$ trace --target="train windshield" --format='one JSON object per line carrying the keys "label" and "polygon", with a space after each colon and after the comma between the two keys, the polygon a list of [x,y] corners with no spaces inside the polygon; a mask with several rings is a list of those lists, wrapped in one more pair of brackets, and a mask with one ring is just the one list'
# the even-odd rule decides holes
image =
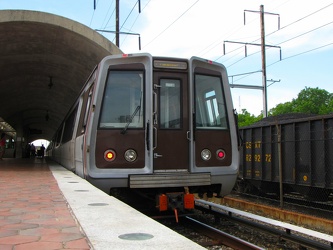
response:
{"label": "train windshield", "polygon": [[100,127],[103,128],[143,128],[143,118],[144,117],[143,110],[144,110],[142,101],[143,99],[143,71],[109,71],[103,98],[103,100],[100,118]]}
{"label": "train windshield", "polygon": [[196,128],[209,129],[228,129],[227,120],[226,106],[222,86],[222,82],[220,77],[214,76],[196,74],[195,79],[196,111],[195,109],[196,117]]}

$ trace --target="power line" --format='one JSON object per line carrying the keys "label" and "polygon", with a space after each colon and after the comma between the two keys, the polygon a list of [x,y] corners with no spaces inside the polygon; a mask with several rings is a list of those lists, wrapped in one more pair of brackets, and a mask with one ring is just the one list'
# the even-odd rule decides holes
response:
{"label": "power line", "polygon": [[[309,17],[329,7],[332,5],[333,5],[333,3],[330,4],[324,7],[309,14],[289,24],[284,26],[281,28],[279,29],[281,30],[288,27],[292,25]],[[266,36],[266,37],[271,35],[279,31],[280,30],[275,30],[277,31],[272,32],[267,35]]]}
{"label": "power line", "polygon": [[91,26],[92,20],[93,20],[96,8],[96,6],[98,3],[96,5],[96,0],[94,0],[94,10],[90,21],[89,28]]}
{"label": "power line", "polygon": [[[244,52],[241,51],[239,52],[233,56],[232,56],[229,58],[223,61],[223,63],[227,62],[228,61],[242,53]],[[228,53],[229,54],[242,48],[244,47],[242,46],[240,47],[239,47],[233,50]],[[222,55],[216,59],[214,60],[217,61],[223,57],[224,56],[226,55]],[[245,58],[243,57],[240,59],[242,60]],[[229,66],[229,67],[233,65],[234,64],[230,65]],[[239,59],[237,62],[240,61]]]}
{"label": "power line", "polygon": [[[138,13],[132,25],[129,30],[130,31],[132,31],[133,26],[134,26],[138,19],[140,13]],[[141,11],[142,13],[144,10],[151,1],[152,0],[149,0],[143,7]],[[123,39],[122,44],[123,44],[128,36],[127,34]]]}
{"label": "power line", "polygon": [[[94,0],[94,9],[90,22],[89,27],[91,27],[92,21],[93,21],[97,6],[99,2],[98,0],[96,4],[96,0]],[[109,8],[106,14],[102,24],[104,23],[106,19],[111,8],[114,1],[114,0],[110,3],[110,4]],[[112,13],[106,25],[107,25],[110,20],[111,16],[112,18],[113,13]],[[106,27],[105,25],[104,30]]]}
{"label": "power line", "polygon": [[[332,22],[330,22],[318,27],[303,33],[291,38],[279,43],[276,44],[279,45],[280,45],[284,43],[288,42],[292,40],[300,37],[304,35],[308,34],[331,24],[333,24],[333,20]],[[238,60],[232,64],[227,67],[230,67],[245,59],[245,57],[242,57],[242,58]],[[260,51],[253,53],[249,55],[246,56],[249,57],[251,56],[260,53],[258,52]],[[282,58],[280,55],[280,60],[281,62]]]}
{"label": "power line", "polygon": [[[208,46],[199,52],[199,54],[203,53],[202,55],[204,55],[210,51],[215,48],[223,42],[219,39],[224,36],[223,35],[221,36],[216,40]],[[233,32],[231,32],[231,34],[227,36],[224,40],[228,39],[229,37],[238,32],[245,27],[243,25],[236,29],[234,28],[232,28]],[[217,43],[216,45],[204,53],[202,52],[206,50],[209,48],[214,44]],[[248,25],[249,24],[253,22],[259,18],[255,18],[250,21],[248,21]],[[228,53],[229,54],[243,47],[240,47],[233,50]],[[279,7],[285,4],[291,0],[289,0],[284,3],[279,5]],[[214,61],[220,60],[219,59],[224,56],[223,55],[219,57]],[[255,42],[259,40],[259,38],[253,41],[254,42]],[[229,60],[234,57],[232,57],[227,60]],[[266,36],[267,38],[267,35]]]}
{"label": "power line", "polygon": [[[275,62],[268,65],[266,66],[268,67],[272,66],[283,61],[285,61],[295,57],[309,53],[326,47],[331,46],[333,45],[333,42],[326,44],[312,49],[295,54],[284,58],[281,60]],[[240,78],[236,80],[233,80],[233,82],[236,82],[245,78],[251,75],[262,71],[259,70],[248,73],[245,73],[241,74],[233,75],[233,77],[238,76],[240,76],[245,75],[245,76]]]}
{"label": "power line", "polygon": [[[149,0],[142,9],[143,10],[140,10],[135,19],[131,27],[129,27],[131,28],[127,30],[132,31],[132,29],[134,25],[138,19],[138,17],[141,15],[139,15],[146,7],[150,2],[152,0]],[[132,9],[130,13],[126,19],[121,27],[122,29],[123,27],[123,26],[127,20],[130,14],[131,14],[135,7],[138,2],[140,3],[140,1],[137,1],[137,2]],[[123,44],[128,36],[126,34],[125,38],[123,38],[122,44]]]}
{"label": "power line", "polygon": [[[224,41],[219,40],[224,36],[222,35],[221,37],[216,40],[204,49],[199,52],[199,54],[203,53],[202,55],[204,55],[216,47]],[[231,34],[228,34],[226,39],[230,37],[234,34],[238,32],[245,27],[244,26],[243,24],[242,26],[241,26],[237,28],[232,28],[230,33]],[[253,22],[258,19],[257,17],[255,18],[250,21],[248,21],[248,25],[249,24]],[[214,43],[218,43],[216,45],[204,53],[203,52],[204,51],[208,49],[209,47],[213,46]],[[222,57],[221,55],[220,57],[215,60],[216,61]],[[234,51],[239,49],[240,48],[236,49],[230,52],[230,53]]]}
{"label": "power line", "polygon": [[289,39],[279,43],[276,45],[279,45],[283,43],[288,42],[292,40],[300,37],[307,34],[317,30],[324,27],[329,25],[333,23],[333,21],[330,22],[323,25],[313,29],[301,34]]}
{"label": "power line", "polygon": [[[324,27],[329,25],[332,24],[333,24],[333,21],[332,21],[316,28],[291,38],[277,44],[278,45],[280,45],[286,42],[288,42],[292,40],[300,37],[307,34]],[[326,47],[330,45],[332,45],[332,43],[328,43],[330,44],[324,45],[313,49],[307,50],[309,51],[302,52],[298,54],[284,58],[280,58],[280,61],[275,62],[269,65],[270,66],[275,64],[283,60],[289,59],[293,57],[314,51],[318,49],[320,49]],[[244,59],[245,58],[242,58],[237,61],[227,67],[230,67],[234,65],[240,61]],[[254,55],[254,54],[258,54],[260,52],[256,52],[249,55],[248,56],[248,57]]]}
{"label": "power line", "polygon": [[148,43],[143,47],[146,47],[154,41],[160,36],[168,29],[174,24],[183,16],[195,5],[201,0],[198,0],[193,4],[184,12],[176,19],[161,32],[154,38]]}
{"label": "power line", "polygon": [[[278,45],[280,45],[286,42],[288,42],[292,40],[300,37],[307,34],[324,27],[328,25],[333,24],[333,21],[328,23],[311,30],[303,33],[291,38],[277,44]],[[247,57],[243,57],[238,60],[227,67],[231,67],[233,66],[239,62],[245,59]],[[249,57],[259,53],[261,51],[258,51],[248,55],[246,56]],[[284,59],[281,56],[280,59],[280,61],[285,60]],[[315,49],[307,51],[310,52],[317,49],[316,47]],[[278,61],[272,64],[270,65],[276,64]],[[285,58],[286,59],[291,57],[289,57]],[[222,56],[220,58],[224,56],[222,54]],[[320,46],[318,49],[321,48]],[[323,46],[326,47],[326,46],[327,45]],[[305,53],[307,53],[306,51]],[[303,54],[302,52],[301,54]],[[293,55],[292,57],[294,57]]]}
{"label": "power line", "polygon": [[333,45],[333,42],[331,42],[331,43],[320,46],[309,50],[298,53],[287,57],[282,59],[281,61],[277,61],[267,66],[268,67],[280,62],[283,61],[299,56],[305,54],[310,53],[310,52],[318,50],[329,46]]}
{"label": "power line", "polygon": [[[266,37],[275,33],[296,23],[305,19],[333,5],[333,3],[330,4],[315,11],[293,22],[289,24],[284,26],[279,30],[277,30],[265,36]],[[297,38],[304,35],[312,32],[316,30],[324,27],[328,25],[333,23],[333,21],[329,23],[328,23],[316,28],[309,31],[303,33],[292,38],[286,40],[277,44],[278,45],[282,44],[289,41]],[[242,58],[238,60],[232,64],[227,67],[230,67],[245,59],[246,57],[242,57]],[[253,53],[248,55],[247,57],[250,57],[251,56],[259,53],[260,51]],[[224,56],[224,54],[217,59],[218,60]],[[236,50],[239,50],[237,49],[234,50],[229,53],[231,53]],[[260,40],[258,39],[254,41],[253,42]]]}
{"label": "power line", "polygon": [[122,29],[124,25],[127,21],[129,17],[138,3],[138,1],[136,1],[136,2],[132,9],[128,15],[120,28],[120,31]]}
{"label": "power line", "polygon": [[[105,21],[107,18],[109,12],[112,6],[113,6],[114,0],[110,3],[110,4],[107,12],[103,21],[102,26],[102,28]],[[103,29],[106,29],[107,26],[110,21],[112,16],[114,15],[115,9],[116,8],[114,8],[110,16]]]}

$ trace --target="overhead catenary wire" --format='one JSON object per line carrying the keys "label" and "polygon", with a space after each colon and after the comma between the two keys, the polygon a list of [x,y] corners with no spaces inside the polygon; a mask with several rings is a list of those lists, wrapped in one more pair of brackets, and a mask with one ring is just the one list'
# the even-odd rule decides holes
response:
{"label": "overhead catenary wire", "polygon": [[[99,1],[95,2],[97,1],[94,1],[94,9],[90,22],[89,27],[91,27],[92,23],[93,20],[95,15],[96,11]],[[110,10],[114,2],[114,0],[112,0],[110,3],[107,13],[106,12],[105,17],[102,23],[102,28],[103,26],[103,25],[108,16]],[[110,16],[107,23],[106,23],[104,28],[102,29],[105,29],[110,20],[113,15],[114,11],[113,12]]]}
{"label": "overhead catenary wire", "polygon": [[[322,49],[326,47],[332,46],[333,44],[333,42],[330,42],[330,43],[314,48],[301,52],[295,54],[281,59],[281,60],[273,62],[273,63],[267,65],[266,67],[269,67],[282,62],[293,58],[299,56],[312,52],[318,50]],[[234,75],[231,77],[241,76],[243,76],[235,80],[233,78],[233,82],[236,82],[248,77],[251,75],[256,74],[261,72],[261,70],[256,70],[258,71],[254,71],[246,73]],[[236,64],[238,62],[237,60]]]}
{"label": "overhead catenary wire", "polygon": [[[281,45],[282,44],[290,41],[297,38],[315,31],[319,29],[327,26],[333,24],[333,21],[330,22],[325,24],[308,31],[293,37],[286,40],[277,44],[277,45]],[[306,51],[302,52],[299,53],[294,55],[283,58],[282,57],[280,61],[292,58],[292,57],[296,57],[296,56],[308,53],[322,48],[332,45],[332,43],[329,43]],[[279,62],[278,60],[277,62],[270,64],[270,66]],[[250,55],[253,55],[255,54],[259,52],[257,52],[252,54]]]}
{"label": "overhead catenary wire", "polygon": [[[122,25],[119,30],[121,30],[131,15],[134,9],[137,5],[140,0],[137,0],[134,5],[133,7],[127,16],[125,20],[122,24]],[[113,11],[110,16],[108,20],[103,29],[98,29],[98,31],[105,32],[106,32],[106,28],[111,19],[115,12],[116,11],[114,7]],[[113,0],[110,4],[110,5],[105,18],[103,22],[104,23],[112,6],[113,6],[114,1]],[[139,3],[139,12],[141,12],[141,6]],[[127,32],[122,32],[125,34],[131,34],[133,33]],[[111,33],[116,33],[114,32],[110,31],[108,32]],[[113,40],[114,41],[115,37]]]}
{"label": "overhead catenary wire", "polygon": [[[311,13],[300,18],[293,22],[281,27],[280,31],[281,30],[291,26],[314,15],[319,12],[332,6],[333,2],[319,9],[314,11]],[[176,22],[199,1],[199,0],[194,2],[190,7],[169,25],[163,30],[152,40],[148,43],[143,46],[146,47],[154,41]],[[303,33],[283,41],[277,44],[282,44],[297,38],[301,36],[321,28],[327,25],[331,24],[331,22],[330,22],[314,29]],[[228,67],[235,65],[246,58],[242,58],[234,62],[230,65]],[[127,30],[131,31],[132,29],[139,16],[138,14],[137,17],[133,23],[130,29]],[[229,55],[241,48],[243,47],[240,47],[233,50],[228,53]],[[279,31],[274,31],[264,36],[267,37]],[[214,43],[210,45],[214,48],[220,44],[221,43],[214,44]],[[255,54],[259,53],[260,52],[256,52],[248,55],[247,58]],[[224,62],[229,61],[231,60],[233,56],[232,57],[228,57]],[[220,60],[223,56],[221,56],[217,58],[213,61],[217,61]],[[123,28],[124,26],[126,21],[128,21],[128,16],[125,21],[122,25]],[[145,7],[143,9],[146,7],[151,0],[149,0]],[[97,0],[97,4],[98,4],[98,0]],[[125,38],[126,39],[127,35]]]}
{"label": "overhead catenary wire", "polygon": [[[232,31],[230,35],[226,35],[228,36],[222,40],[220,40],[224,35],[221,36],[216,40],[205,48],[200,51],[199,54],[204,55],[210,51],[215,48],[219,45],[223,43],[223,40],[228,40],[233,34],[237,33],[242,29],[244,28],[244,25],[242,25],[237,28],[233,28],[231,29]],[[256,17],[249,21],[246,22],[249,24],[253,22],[258,19],[260,18],[258,17]],[[229,52],[228,54],[232,53],[232,52],[242,48],[244,47],[239,47]],[[287,0],[287,1],[279,5],[278,7],[280,7],[290,1],[292,0]],[[214,60],[215,61],[219,60],[223,55]],[[254,42],[260,40],[260,38],[257,39],[252,42]],[[227,59],[230,60],[231,58]],[[217,45],[214,45],[215,44]],[[211,47],[213,48],[210,48]],[[204,52],[205,51],[207,52]]]}
{"label": "overhead catenary wire", "polygon": [[[310,49],[306,51],[300,52],[296,54],[283,58],[281,61],[283,61],[299,56],[305,54],[318,50],[322,49],[326,47],[331,46],[333,45],[333,42],[330,42],[330,43],[323,45],[320,46],[315,48]],[[267,67],[271,66],[280,62],[280,61],[277,61],[268,65],[267,66]]]}
{"label": "overhead catenary wire", "polygon": [[121,26],[120,29],[121,30],[125,24],[132,13],[134,9],[138,3],[138,1],[136,1],[136,2],[131,10],[127,16],[125,20]]}
{"label": "overhead catenary wire", "polygon": [[96,0],[94,0],[94,9],[90,22],[89,26],[90,28],[94,17],[94,16],[97,4],[99,3],[97,2],[96,4]]}
{"label": "overhead catenary wire", "polygon": [[[138,19],[140,15],[139,14],[141,13],[138,13],[135,19],[132,24],[132,25],[129,30],[130,31],[132,31],[133,26],[134,26]],[[141,12],[145,11],[144,10],[151,1],[152,0],[150,0],[142,7]],[[124,43],[124,42],[128,36],[127,34],[123,39],[122,43]]]}
{"label": "overhead catenary wire", "polygon": [[[137,21],[140,13],[138,13],[134,21],[133,22],[133,23],[130,29],[128,30],[132,30],[132,28]],[[148,2],[142,7],[141,12],[145,11],[144,10],[148,5],[151,1],[152,0],[148,0]]]}
{"label": "overhead catenary wire", "polygon": [[[266,38],[271,35],[282,30],[283,29],[288,27],[311,16],[333,5],[333,3],[330,4],[315,11],[293,22],[282,27],[278,30],[274,30],[276,31],[270,33],[265,36]],[[298,37],[306,34],[328,25],[332,23],[333,22],[330,22],[307,32],[300,34],[300,35],[290,39],[288,39],[284,41],[277,44],[275,45],[279,45],[285,42],[289,41]],[[260,53],[258,52],[248,55],[248,57],[255,54]],[[237,50],[238,49],[236,49],[232,51],[227,54],[234,52],[233,51]],[[260,39],[257,39],[252,42],[255,42],[259,40]],[[217,59],[219,59],[224,56],[222,56]],[[242,60],[244,59],[243,57]]]}
{"label": "overhead catenary wire", "polygon": [[331,24],[333,24],[333,21],[330,22],[320,26],[308,31],[303,33],[291,38],[277,44],[278,45],[280,45],[286,42],[288,42],[294,39],[298,38],[302,36],[310,33],[317,30],[327,26]]}
{"label": "overhead catenary wire", "polygon": [[[330,4],[315,11],[291,23],[282,27],[280,30],[277,30],[267,35],[266,36],[266,37],[281,30],[282,29],[290,26],[321,11],[333,5],[333,3]],[[328,23],[327,23],[317,27],[311,30],[305,32],[301,34],[295,36],[286,40],[276,44],[276,45],[280,45],[284,43],[288,42],[292,40],[315,31],[319,29],[327,26],[333,23],[333,21]],[[259,53],[261,51],[258,51],[248,55],[247,57],[243,57],[238,60],[230,65],[226,66],[229,68],[233,66],[246,58]],[[318,49],[331,45],[331,43],[329,43],[329,44],[321,46],[320,47],[309,50],[308,51],[299,53],[299,55],[301,55]],[[292,56],[284,58],[280,58],[280,61],[276,61],[276,62],[269,65],[267,66],[271,66],[283,60],[285,60],[293,57],[298,56],[297,54]],[[237,81],[249,76],[245,76],[237,80],[234,81]],[[223,55],[217,59],[217,60],[223,57]]]}
{"label": "overhead catenary wire", "polygon": [[[223,43],[223,40],[219,40],[224,36],[220,36],[219,38],[205,48],[200,51],[199,54],[204,55],[210,51],[215,48],[219,45]],[[232,31],[230,35],[228,33],[227,38],[232,36],[234,34],[238,32],[245,27],[243,25],[239,27],[235,30],[233,29],[232,28],[233,32]],[[256,18],[249,22],[249,23],[253,22],[257,19],[259,18]],[[234,51],[239,49],[240,48],[236,49],[230,52],[230,53]]]}
{"label": "overhead catenary wire", "polygon": [[187,9],[178,17],[170,24],[161,32],[154,38],[143,47],[146,47],[152,43],[159,37],[174,24],[183,16],[195,5],[201,0],[198,0],[195,2]]}
{"label": "overhead catenary wire", "polygon": [[[293,37],[281,42],[276,44],[276,45],[280,45],[284,43],[288,42],[294,39],[298,38],[302,36],[310,33],[315,31],[319,29],[327,26],[331,24],[333,24],[333,21],[330,22],[325,24],[308,31]],[[243,56],[242,58],[238,60],[227,67],[230,67],[245,59]],[[256,51],[258,52],[255,52],[251,54],[247,55],[247,57],[249,57],[256,54],[260,53],[260,51]],[[280,58],[280,61],[284,59],[282,58]],[[221,55],[220,59],[222,57]]]}
{"label": "overhead catenary wire", "polygon": [[333,3],[330,4],[315,11],[295,21],[289,24],[282,27],[278,30],[272,32],[266,35],[266,37],[267,37],[290,26],[297,23],[298,22],[303,20],[323,10],[333,5]]}
{"label": "overhead catenary wire", "polygon": [[103,28],[103,25],[104,23],[107,18],[108,14],[110,11],[111,7],[115,6],[114,5],[114,0],[110,2],[110,4],[107,12],[103,21],[102,25],[103,29],[106,29],[107,26],[113,16],[115,12],[115,8],[113,8],[113,10],[111,14],[108,19],[108,20],[104,26]]}
{"label": "overhead catenary wire", "polygon": [[[273,63],[267,65],[267,67],[269,67],[281,62],[284,61],[291,59],[295,57],[303,55],[314,51],[322,49],[326,47],[332,46],[333,44],[333,42],[330,42],[330,43],[323,45],[301,52],[295,54],[281,59],[281,60],[273,62]],[[233,82],[236,82],[248,77],[250,75],[255,74],[259,72],[261,72],[261,70],[256,70],[258,71],[254,71],[249,73],[240,74],[236,75],[233,76],[239,76],[244,75],[244,76],[237,79],[238,80],[233,80]]]}

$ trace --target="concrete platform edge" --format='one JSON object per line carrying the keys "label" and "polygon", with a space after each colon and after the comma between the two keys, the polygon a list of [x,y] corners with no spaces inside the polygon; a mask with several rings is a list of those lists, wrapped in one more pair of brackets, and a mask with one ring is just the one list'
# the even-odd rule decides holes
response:
{"label": "concrete platform edge", "polygon": [[[170,249],[178,250],[206,249],[175,232],[150,218],[135,210],[126,204],[107,194],[98,189],[83,179],[59,165],[55,163],[50,163],[49,167],[53,175],[57,181],[60,189],[66,199],[71,210],[78,223],[87,237],[93,249],[97,250],[120,249]],[[133,234],[152,235],[153,237],[149,239],[126,240],[119,238],[119,236]]]}

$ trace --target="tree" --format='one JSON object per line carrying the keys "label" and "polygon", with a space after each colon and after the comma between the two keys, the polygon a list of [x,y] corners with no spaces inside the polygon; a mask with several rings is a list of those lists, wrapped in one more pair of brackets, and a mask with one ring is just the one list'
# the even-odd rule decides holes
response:
{"label": "tree", "polygon": [[262,114],[257,117],[254,117],[256,116],[250,114],[246,109],[242,109],[242,113],[240,114],[238,114],[238,126],[241,127],[248,126],[262,119],[263,117],[263,115]]}
{"label": "tree", "polygon": [[[296,99],[292,99],[292,102],[281,103],[276,106],[269,111],[269,116],[275,116],[284,114],[299,113],[312,114],[316,114],[320,115],[332,113],[333,111],[333,94],[328,92],[325,90],[317,88],[311,88],[305,87],[298,95]],[[252,125],[254,123],[263,119],[263,115],[255,116],[249,113],[246,109],[242,109],[242,113],[238,115],[238,126],[241,127]]]}
{"label": "tree", "polygon": [[269,112],[270,115],[275,115],[291,113],[296,113],[319,114],[327,114],[333,112],[333,95],[325,90],[317,88],[311,88],[305,87],[298,95],[296,99],[294,99],[290,102],[282,104],[278,104],[275,108],[272,108]]}
{"label": "tree", "polygon": [[331,93],[330,93],[325,90],[317,88],[309,88],[307,87],[299,93],[297,98],[295,101],[295,112],[301,113],[320,114],[326,114],[332,111],[333,110],[329,111],[328,108],[327,108],[333,97]]}
{"label": "tree", "polygon": [[273,116],[281,114],[293,113],[293,103],[291,102],[287,102],[282,104],[281,103],[279,104],[275,107],[270,110],[269,113],[270,116]]}

